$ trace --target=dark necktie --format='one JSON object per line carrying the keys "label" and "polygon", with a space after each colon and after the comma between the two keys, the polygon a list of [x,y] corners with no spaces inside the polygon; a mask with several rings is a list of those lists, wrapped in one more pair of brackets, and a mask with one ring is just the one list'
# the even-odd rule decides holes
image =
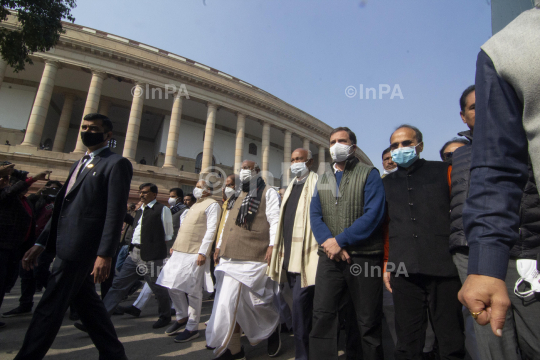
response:
{"label": "dark necktie", "polygon": [[78,176],[82,170],[83,169],[83,165],[91,158],[89,155],[85,155],[79,162],[72,175],[68,184],[67,191],[66,189],[66,194],[68,194],[72,188],[75,183]]}

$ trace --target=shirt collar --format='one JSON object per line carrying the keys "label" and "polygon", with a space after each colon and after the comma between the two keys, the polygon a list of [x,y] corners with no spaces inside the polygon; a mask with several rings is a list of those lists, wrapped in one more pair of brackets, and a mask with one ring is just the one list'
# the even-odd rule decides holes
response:
{"label": "shirt collar", "polygon": [[309,171],[306,175],[300,178],[296,177],[295,180],[295,184],[301,184],[305,182],[310,174],[310,173]]}
{"label": "shirt collar", "polygon": [[107,146],[105,146],[101,148],[94,151],[90,153],[86,152],[88,153],[85,154],[90,156],[90,159],[92,159],[100,153],[105,149],[109,147]]}
{"label": "shirt collar", "polygon": [[155,199],[146,205],[143,204],[141,207],[141,208],[144,212],[144,208],[147,207],[152,208],[157,201],[157,199]]}

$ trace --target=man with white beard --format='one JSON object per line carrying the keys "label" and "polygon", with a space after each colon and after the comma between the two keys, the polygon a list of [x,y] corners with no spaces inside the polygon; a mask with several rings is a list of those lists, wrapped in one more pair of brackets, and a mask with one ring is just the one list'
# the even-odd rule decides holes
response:
{"label": "man with white beard", "polygon": [[277,355],[281,346],[280,337],[279,314],[273,303],[274,289],[278,285],[265,274],[272,255],[273,245],[279,219],[280,201],[277,191],[266,184],[256,169],[257,165],[254,161],[244,160],[239,176],[241,186],[228,202],[228,212],[216,251],[220,257],[219,265],[214,269],[217,282],[217,290],[211,317],[206,332],[207,345],[215,348],[216,359],[245,359],[244,350],[239,342],[242,330],[251,344],[255,345],[264,339],[268,339],[268,354],[272,357]]}
{"label": "man with white beard", "polygon": [[[204,180],[199,180],[193,193],[197,201],[191,208],[183,213],[180,219],[180,226],[177,237],[171,250],[171,257],[164,267],[157,281],[158,284],[169,289],[169,295],[175,307],[177,321],[164,332],[170,336],[177,334],[175,342],[187,342],[199,337],[198,327],[200,319],[202,304],[202,291],[205,273],[209,273],[212,259],[208,260],[221,216],[220,207],[216,200],[210,198],[212,187]],[[213,292],[213,285],[211,281],[205,283],[207,291]],[[179,333],[183,326],[186,330]]]}

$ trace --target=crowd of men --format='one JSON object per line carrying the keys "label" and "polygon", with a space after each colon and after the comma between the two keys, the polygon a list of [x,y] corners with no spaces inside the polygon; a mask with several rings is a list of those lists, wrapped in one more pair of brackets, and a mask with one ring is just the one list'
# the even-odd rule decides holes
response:
{"label": "crowd of men", "polygon": [[[42,359],[54,341],[69,307],[77,328],[88,333],[103,359],[128,359],[110,318],[116,313],[138,317],[153,293],[158,301],[158,319],[152,326],[183,344],[199,337],[203,289],[214,297],[213,309],[205,330],[206,347],[219,359],[246,359],[240,336],[244,334],[252,346],[266,340],[269,357],[280,355],[282,332],[287,328],[284,311],[290,305],[296,359],[338,359],[339,332],[345,329],[347,359],[383,359],[382,327],[387,324],[395,344],[394,359],[538,359],[540,355],[540,276],[537,268],[540,251],[540,199],[535,180],[540,174],[538,75],[531,60],[540,47],[510,52],[507,47],[519,44],[520,34],[530,31],[530,22],[540,20],[540,8],[526,12],[483,46],[478,58],[476,84],[465,89],[459,98],[460,116],[468,130],[444,144],[440,151],[441,162],[421,159],[424,148],[423,135],[419,128],[405,123],[392,132],[382,154],[383,174],[357,157],[358,140],[354,132],[346,127],[335,128],[328,137],[332,164],[318,174],[312,170],[314,159],[309,149],[298,148],[291,153],[291,181],[279,190],[267,183],[255,161],[244,160],[239,173],[228,176],[220,186],[202,178],[189,196],[177,187],[169,191],[168,205],[157,201],[159,188],[150,182],[139,185],[140,203],[127,205],[133,169],[130,162],[108,149],[113,124],[104,114],[85,115],[80,134],[88,152],[73,165],[64,184],[50,180],[34,195],[24,196],[32,184],[49,176],[49,171],[30,177],[7,162],[0,167],[0,302],[20,275],[22,291],[19,307],[2,314],[7,317],[32,313],[34,293],[42,286],[47,288],[35,310],[17,359]],[[126,308],[118,304],[142,286],[141,277],[146,282],[136,302]],[[101,283],[101,299],[94,284]]]}

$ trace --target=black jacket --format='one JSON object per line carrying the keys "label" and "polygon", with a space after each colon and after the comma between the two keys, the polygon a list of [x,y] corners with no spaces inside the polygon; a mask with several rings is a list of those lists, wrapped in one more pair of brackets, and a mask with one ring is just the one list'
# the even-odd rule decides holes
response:
{"label": "black jacket", "polygon": [[458,275],[457,271],[448,248],[450,221],[449,211],[450,207],[450,191],[448,181],[448,163],[419,159],[408,168],[398,167],[397,171],[388,175],[383,179],[388,207],[389,220],[389,264],[393,263],[397,271],[400,264],[404,264],[408,274],[420,274],[434,276],[450,277]]}
{"label": "black jacket", "polygon": [[48,251],[55,251],[60,259],[70,261],[92,261],[96,256],[113,257],[117,249],[124,220],[133,170],[130,161],[114,153],[108,147],[96,155],[91,163],[92,167],[87,166],[80,173],[71,191],[66,195],[66,191],[69,181],[78,162],[74,163],[66,180],[56,199],[52,218],[36,242],[47,246]]}
{"label": "black jacket", "polygon": [[537,259],[538,254],[540,254],[540,198],[536,184],[531,163],[529,162],[528,166],[529,176],[526,186],[525,186],[520,209],[520,221],[519,238],[510,251],[510,256],[522,259]]}
{"label": "black jacket", "polygon": [[[451,251],[468,251],[468,245],[464,231],[462,213],[464,204],[468,196],[470,181],[470,169],[472,149],[472,145],[466,145],[455,150],[452,160],[453,164],[451,177],[452,181],[451,218],[451,232],[449,246]],[[537,254],[540,252],[540,197],[537,189],[531,164],[529,161],[528,168],[528,178],[521,201],[520,212],[520,221],[519,238],[510,251],[510,257],[521,258],[536,259]],[[473,138],[469,130],[457,134],[466,137],[472,142]]]}
{"label": "black jacket", "polygon": [[167,246],[167,242],[165,238],[165,232],[162,220],[162,213],[164,205],[156,202],[152,207],[145,206],[144,211],[140,209],[136,211],[135,216],[126,215],[125,222],[132,226],[135,231],[142,217],[140,247],[140,255],[142,260],[149,261],[165,259],[168,253]]}
{"label": "black jacket", "polygon": [[20,199],[20,194],[27,190],[30,186],[24,181],[19,181],[11,186],[0,189],[0,249],[9,250],[21,249],[21,253],[25,251],[21,247],[30,226],[32,227],[28,243],[33,244],[33,232],[34,228],[33,223],[33,217],[28,214]]}
{"label": "black jacket", "polygon": [[455,150],[452,159],[451,185],[452,189],[451,191],[450,214],[451,223],[449,245],[450,250],[453,251],[460,248],[467,247],[467,242],[465,237],[462,214],[464,205],[468,195],[470,180],[470,169],[473,137],[470,131],[466,131],[457,134],[467,138],[472,144],[463,146]]}

